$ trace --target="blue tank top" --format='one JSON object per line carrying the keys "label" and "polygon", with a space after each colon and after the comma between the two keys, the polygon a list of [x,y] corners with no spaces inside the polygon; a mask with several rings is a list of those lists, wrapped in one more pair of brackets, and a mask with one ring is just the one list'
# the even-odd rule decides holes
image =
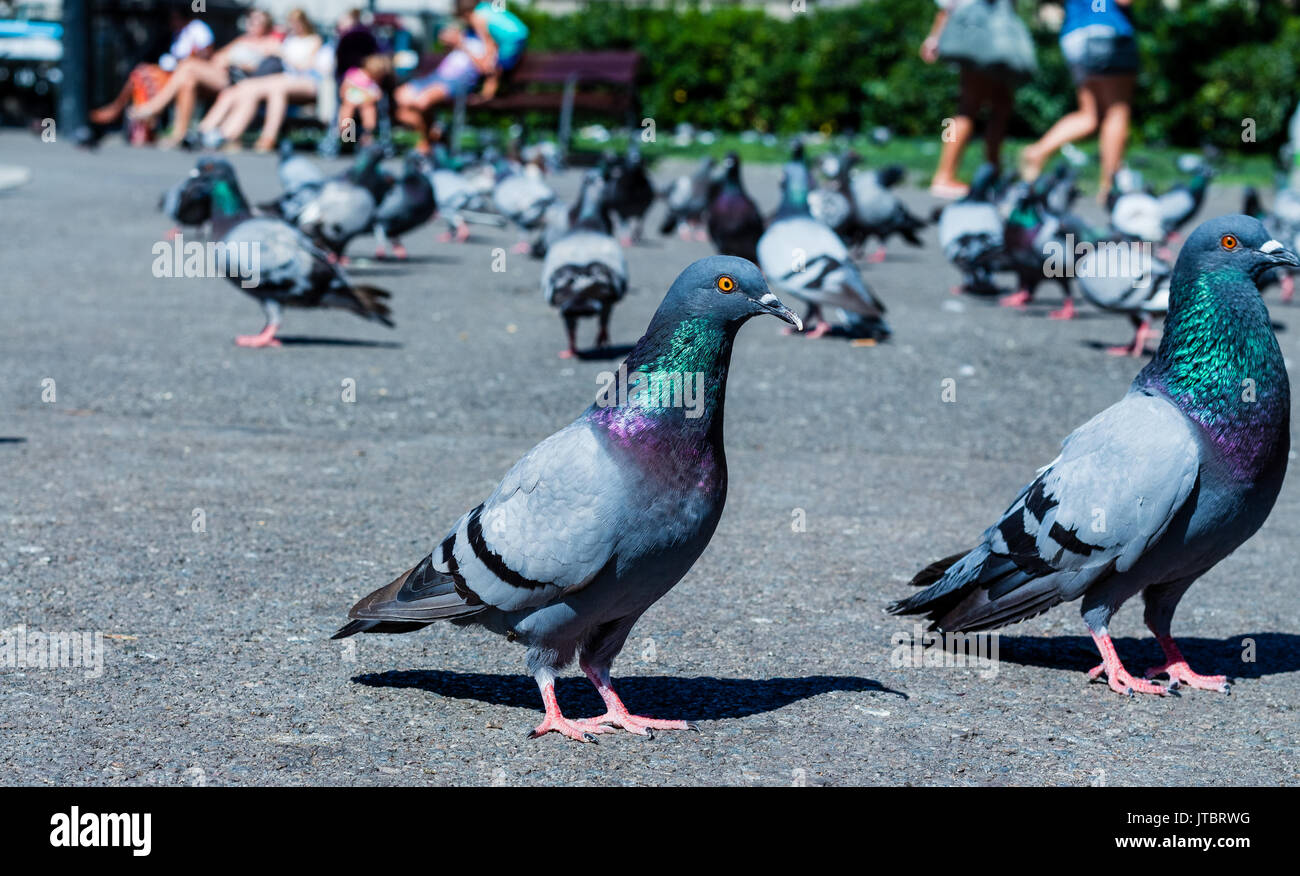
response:
{"label": "blue tank top", "polygon": [[1110,27],[1119,35],[1132,35],[1134,31],[1125,9],[1113,0],[1065,0],[1065,19],[1060,32],[1061,36],[1083,27],[1099,25]]}

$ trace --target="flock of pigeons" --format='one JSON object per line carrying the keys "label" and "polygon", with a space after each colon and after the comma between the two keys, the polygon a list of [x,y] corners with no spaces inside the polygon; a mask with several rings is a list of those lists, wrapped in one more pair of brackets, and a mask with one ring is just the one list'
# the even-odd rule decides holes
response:
{"label": "flock of pigeons", "polygon": [[[249,205],[228,162],[207,157],[164,198],[165,209],[182,224],[206,226],[212,239],[262,245],[261,281],[249,291],[264,304],[268,326],[239,344],[273,345],[282,305],[339,307],[391,326],[385,291],[352,282],[345,271],[346,247],[358,234],[373,233],[381,255],[402,255],[399,236],[443,213],[449,240],[464,239],[467,221],[511,222],[526,236],[516,248],[542,258],[542,290],[565,320],[571,356],[577,319],[596,317],[600,344],[607,343],[609,312],[628,289],[624,247],[639,238],[649,206],[661,196],[670,208],[660,231],[710,238],[721,254],[698,260],[681,272],[625,363],[630,373],[704,375],[703,409],[653,404],[594,405],[522,457],[485,501],[462,516],[418,564],[355,604],[337,635],[411,632],[438,620],[480,625],[526,647],[528,671],[538,682],[546,715],[530,736],[554,731],[583,742],[619,728],[642,735],[691,725],[631,714],[613,688],[610,669],[638,618],[688,572],[710,541],[725,503],[727,479],[722,418],[733,341],[740,326],[754,316],[772,315],[799,332],[806,326],[769,288],[805,302],[811,333],[839,332],[867,340],[889,336],[883,305],[868,288],[854,258],[869,240],[899,235],[912,242],[923,225],[892,193],[896,169],[850,174],[852,154],[822,163],[824,183],[816,188],[800,147],[783,168],[780,207],[766,219],[744,189],[734,153],[656,191],[635,149],[585,174],[575,203],[561,204],[546,184],[541,157],[520,165],[499,158],[457,170],[416,155],[406,158],[400,176],[382,171],[383,149],[364,149],[346,172],[332,178],[290,153],[281,157],[282,196],[264,206]],[[995,629],[1078,599],[1103,661],[1089,673],[1120,693],[1171,694],[1181,686],[1227,691],[1227,678],[1193,672],[1170,634],[1173,613],[1188,586],[1259,530],[1278,496],[1289,459],[1290,381],[1260,290],[1273,274],[1300,269],[1300,258],[1272,232],[1300,203],[1296,189],[1279,192],[1269,226],[1248,214],[1209,219],[1189,235],[1173,267],[1154,251],[1127,276],[1075,270],[1061,278],[1069,303],[1072,273],[1088,301],[1144,319],[1167,313],[1162,344],[1123,398],[1075,431],[974,546],[923,568],[911,583],[925,589],[890,606],[892,613],[923,615],[945,633]],[[945,253],[963,272],[964,292],[989,294],[999,271],[1015,272],[1022,288],[1008,303],[1023,307],[1042,278],[1047,242],[1067,239],[1166,245],[1200,208],[1209,174],[1199,166],[1190,181],[1157,197],[1127,177],[1110,204],[1110,228],[1097,233],[1072,215],[1073,175],[1067,167],[1031,183],[1001,184],[991,168],[982,169],[969,196],[936,213]],[[1120,605],[1140,593],[1166,660],[1138,679],[1128,673],[1116,653],[1107,626]],[[607,706],[600,717],[574,720],[562,714],[553,687],[558,673],[575,658]]]}

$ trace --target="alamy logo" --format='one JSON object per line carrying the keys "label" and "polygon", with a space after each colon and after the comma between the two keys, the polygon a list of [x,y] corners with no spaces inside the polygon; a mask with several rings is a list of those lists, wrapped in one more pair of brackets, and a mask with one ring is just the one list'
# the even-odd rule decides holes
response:
{"label": "alamy logo", "polygon": [[51,818],[50,844],[54,847],[130,847],[133,855],[139,857],[148,856],[151,851],[151,813],[82,813],[78,806],[72,806],[69,813],[55,813]]}
{"label": "alamy logo", "polygon": [[596,376],[599,387],[595,403],[600,407],[619,407],[632,406],[650,408],[683,408],[687,418],[697,418],[703,414],[703,372],[654,371],[650,372],[628,371],[626,365],[620,365],[617,372],[603,371]]}
{"label": "alamy logo", "polygon": [[247,289],[260,285],[260,244],[255,241],[242,241],[231,243],[223,241],[185,241],[183,234],[178,234],[175,238],[156,242],[151,249],[155,258],[152,265],[153,276],[160,278],[226,278],[239,280],[241,287]]}
{"label": "alamy logo", "polygon": [[24,623],[6,630],[0,630],[0,668],[47,670],[77,668],[85,668],[85,678],[99,678],[103,672],[103,634],[99,632],[51,632],[29,631]]}
{"label": "alamy logo", "polygon": [[1051,278],[1072,277],[1085,278],[1132,278],[1135,287],[1144,288],[1149,284],[1153,256],[1151,243],[1141,241],[1076,241],[1074,234],[1066,234],[1063,241],[1051,240],[1044,245],[1044,276]]}
{"label": "alamy logo", "polygon": [[999,669],[999,637],[997,633],[964,634],[960,633],[937,633],[925,630],[917,623],[911,631],[899,631],[891,637],[892,650],[889,663],[894,667],[927,668],[975,668],[981,678],[990,679],[997,676]]}

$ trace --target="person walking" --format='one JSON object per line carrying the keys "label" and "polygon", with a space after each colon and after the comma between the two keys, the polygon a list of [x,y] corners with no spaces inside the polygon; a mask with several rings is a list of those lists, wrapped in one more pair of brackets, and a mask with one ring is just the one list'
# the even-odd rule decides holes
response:
{"label": "person walking", "polygon": [[1033,45],[1028,30],[1018,17],[1010,0],[936,0],[938,7],[931,29],[920,49],[920,57],[929,64],[942,60],[957,62],[960,72],[960,94],[955,117],[944,120],[943,145],[930,189],[934,196],[951,199],[964,197],[969,189],[958,177],[962,154],[974,134],[977,117],[986,109],[988,117],[984,133],[985,160],[1000,167],[1001,149],[1013,104],[1013,85],[1037,71]]}
{"label": "person walking", "polygon": [[1064,145],[1098,132],[1100,166],[1099,203],[1105,203],[1115,173],[1121,165],[1128,137],[1131,111],[1130,104],[1139,62],[1133,25],[1127,13],[1133,0],[1065,0],[1065,15],[1060,35],[1060,45],[1076,86],[1078,108],[1061,118],[1035,143],[1025,147],[1020,156],[1019,166],[1022,178],[1031,181],[1039,175],[1052,155]]}

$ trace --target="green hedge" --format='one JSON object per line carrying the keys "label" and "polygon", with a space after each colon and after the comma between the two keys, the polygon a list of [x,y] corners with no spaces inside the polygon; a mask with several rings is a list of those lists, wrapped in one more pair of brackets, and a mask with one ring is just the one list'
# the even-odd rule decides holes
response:
{"label": "green hedge", "polygon": [[[722,131],[864,131],[881,124],[902,135],[933,135],[955,108],[956,75],[947,65],[925,65],[916,53],[936,10],[933,0],[867,0],[856,6],[820,10],[809,0],[809,11],[787,21],[772,19],[757,9],[716,5],[706,11],[688,0],[657,9],[598,1],[576,13],[556,17],[526,8],[519,10],[532,29],[531,47],[538,50],[636,49],[645,57],[640,95],[645,112],[665,131],[680,122]],[[1135,136],[1143,141],[1192,149],[1209,143],[1224,149],[1275,150],[1285,140],[1286,124],[1297,100],[1296,69],[1300,53],[1300,23],[1291,0],[1184,0],[1179,11],[1167,11],[1162,0],[1135,0],[1135,18],[1143,61],[1134,109]],[[1053,33],[1031,22],[1039,49],[1040,75],[1019,89],[1012,136],[1035,136],[1074,105],[1074,90]],[[1255,118],[1257,143],[1241,143],[1241,121]],[[1039,4],[1020,0],[1021,13],[1028,22]]]}

